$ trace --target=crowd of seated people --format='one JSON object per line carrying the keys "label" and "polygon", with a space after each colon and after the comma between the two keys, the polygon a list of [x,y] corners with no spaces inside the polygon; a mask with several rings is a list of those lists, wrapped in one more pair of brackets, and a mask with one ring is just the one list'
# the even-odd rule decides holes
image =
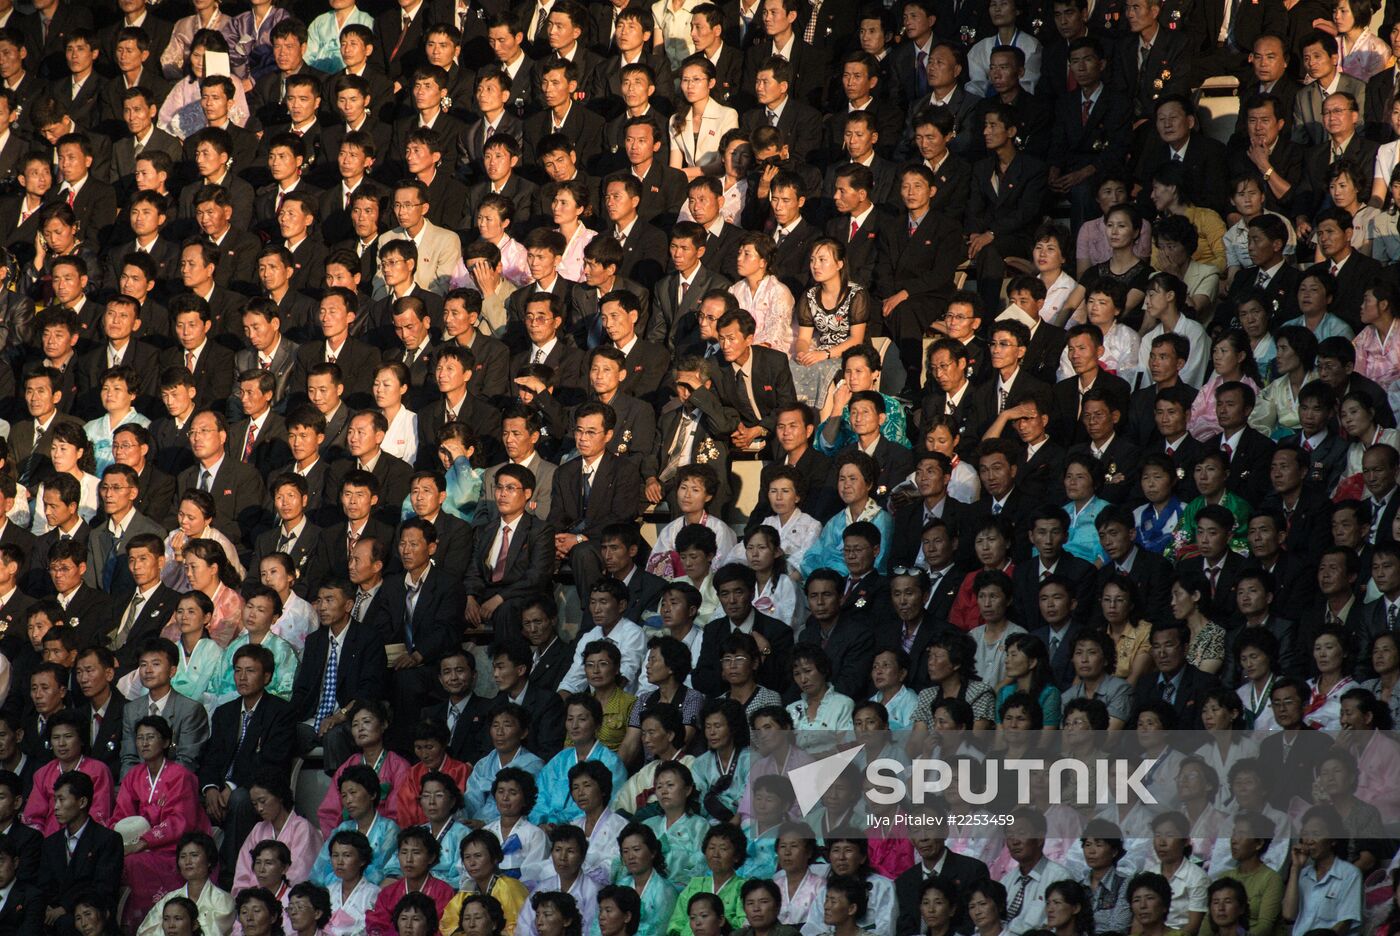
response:
{"label": "crowd of seated people", "polygon": [[[1317,936],[1396,936],[1400,914],[1400,547],[1400,8],[1370,0],[723,0],[331,0],[190,0],[0,0],[0,936],[827,936]],[[1009,761],[1051,755],[1142,766],[1144,796],[1075,787],[1037,768],[990,800],[972,795]],[[946,791],[880,799],[871,778],[920,758],[954,764]],[[793,772],[834,754],[849,759],[812,806]],[[1205,84],[1238,96],[1233,129],[1197,106]]]}

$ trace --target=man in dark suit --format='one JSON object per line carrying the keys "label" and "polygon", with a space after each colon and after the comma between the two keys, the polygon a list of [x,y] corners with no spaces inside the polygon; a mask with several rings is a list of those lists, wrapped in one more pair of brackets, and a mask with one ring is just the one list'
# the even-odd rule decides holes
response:
{"label": "man in dark suit", "polygon": [[1229,687],[1235,688],[1244,681],[1237,661],[1242,641],[1252,634],[1267,630],[1278,648],[1274,671],[1286,676],[1305,678],[1309,669],[1299,649],[1295,636],[1299,633],[1297,623],[1273,613],[1272,607],[1276,593],[1284,587],[1276,576],[1251,563],[1239,573],[1235,585],[1236,608],[1244,624],[1228,632],[1222,681]]}
{"label": "man in dark suit", "polygon": [[724,405],[738,415],[737,424],[732,431],[731,442],[735,449],[748,448],[762,437],[772,435],[779,410],[797,400],[787,356],[771,349],[754,345],[756,323],[752,315],[741,309],[725,313],[717,324],[717,333],[724,364],[718,368],[717,393]]}
{"label": "man in dark suit", "polygon": [[1319,249],[1324,259],[1308,268],[1306,275],[1317,273],[1330,275],[1335,283],[1335,290],[1327,290],[1328,280],[1321,280],[1331,299],[1329,310],[1355,331],[1359,331],[1363,326],[1360,313],[1365,291],[1384,272],[1380,262],[1355,250],[1351,244],[1353,222],[1350,213],[1332,206],[1315,215],[1314,223]]}
{"label": "man in dark suit", "polygon": [[1125,380],[1102,369],[1098,363],[1103,354],[1102,332],[1091,323],[1070,328],[1066,345],[1070,364],[1075,374],[1056,383],[1053,389],[1054,411],[1050,428],[1050,436],[1065,447],[1089,441],[1089,434],[1082,421],[1083,398],[1092,390],[1101,390],[1109,402],[1109,411],[1125,412],[1131,394],[1130,388]]}
{"label": "man in dark suit", "polygon": [[38,479],[48,474],[53,467],[49,459],[54,428],[60,424],[82,427],[81,421],[57,410],[63,400],[62,379],[58,372],[49,367],[36,367],[26,373],[21,387],[30,418],[15,424],[9,436],[12,457],[17,467],[20,482],[32,487]]}
{"label": "man in dark suit", "polygon": [[[0,936],[23,936],[43,931],[44,903],[42,894],[34,882],[37,878],[43,836],[25,825],[16,817],[10,821],[9,831],[0,835],[0,892],[5,894],[0,910]],[[22,790],[13,787],[11,794],[18,802],[22,802]]]}
{"label": "man in dark suit", "polygon": [[114,777],[120,776],[120,753],[122,738],[122,713],[127,700],[114,686],[117,662],[114,654],[103,645],[91,645],[80,650],[74,666],[73,674],[81,694],[76,706],[79,715],[86,720],[89,754],[106,764]]}
{"label": "man in dark suit", "polygon": [[[799,642],[815,644],[824,648],[834,667],[830,682],[833,687],[846,694],[868,695],[871,664],[876,651],[875,636],[868,621],[844,614],[842,598],[846,584],[845,578],[833,569],[818,569],[807,578],[805,589],[810,613],[799,635]],[[891,610],[886,602],[885,611],[888,616]]]}
{"label": "man in dark suit", "polygon": [[[1096,569],[1094,565],[1066,552],[1064,547],[1068,537],[1068,519],[1063,509],[1052,504],[1044,504],[1033,512],[1029,518],[1027,534],[1037,553],[1035,561],[1017,563],[1012,577],[1014,586],[1013,605],[1016,620],[1030,632],[1043,628],[1045,623],[1040,614],[1039,605],[1040,584],[1049,576],[1058,576],[1070,584],[1070,599],[1078,603],[1076,618],[1083,621],[1091,609],[1095,598],[1093,587]],[[1066,662],[1072,653],[1072,648],[1066,648]]]}
{"label": "man in dark suit", "polygon": [[484,698],[473,691],[477,683],[475,656],[454,644],[438,662],[437,677],[446,699],[424,710],[423,715],[425,719],[445,725],[449,734],[448,755],[464,762],[477,763],[492,750],[489,733],[490,715],[498,704],[497,700]]}
{"label": "man in dark suit", "polygon": [[877,263],[871,289],[890,309],[885,327],[899,344],[900,354],[906,365],[922,359],[920,342],[934,321],[942,317],[954,295],[953,274],[966,253],[963,234],[956,223],[930,208],[935,176],[925,165],[906,166],[900,175],[901,192],[907,216],[884,229],[888,237],[877,247]]}
{"label": "man in dark suit", "polygon": [[837,214],[826,223],[825,235],[841,241],[846,249],[846,270],[851,279],[869,289],[874,271],[877,251],[882,238],[889,236],[886,230],[894,223],[887,214],[875,205],[875,180],[870,167],[848,163],[829,170],[831,179],[830,194]]}
{"label": "man in dark suit", "polygon": [[1124,507],[1112,505],[1101,512],[1095,523],[1100,542],[1109,560],[1096,572],[1094,588],[1096,594],[1101,593],[1103,585],[1116,574],[1125,574],[1136,584],[1143,607],[1134,611],[1139,617],[1154,624],[1172,622],[1170,592],[1171,566],[1163,557],[1138,547],[1135,541],[1136,525],[1132,512]]}
{"label": "man in dark suit", "polygon": [[1275,445],[1270,439],[1248,425],[1248,419],[1254,408],[1255,394],[1252,388],[1241,382],[1228,382],[1215,388],[1215,410],[1222,429],[1221,433],[1205,441],[1206,449],[1215,449],[1225,456],[1228,473],[1227,487],[1253,505],[1261,503],[1270,491],[1270,466]]}
{"label": "man in dark suit", "polygon": [[894,527],[891,539],[887,546],[890,563],[924,567],[922,551],[922,534],[931,520],[940,519],[949,526],[954,537],[971,538],[967,529],[971,512],[971,507],[948,496],[947,487],[952,471],[952,463],[948,457],[937,452],[921,451],[914,466],[915,482],[919,498],[894,512]]}
{"label": "man in dark suit", "polygon": [[753,570],[743,565],[731,563],[722,567],[714,573],[713,583],[724,614],[705,626],[698,662],[692,676],[696,689],[710,696],[721,694],[724,685],[720,673],[720,660],[725,639],[742,628],[765,638],[770,649],[758,667],[758,683],[775,690],[790,685],[790,659],[794,643],[792,628],[754,609],[753,604],[757,581]]}
{"label": "man in dark suit", "polygon": [[[175,479],[157,467],[151,455],[155,447],[150,429],[129,422],[114,432],[113,455],[116,463],[130,465],[137,473],[139,491],[135,509],[167,529],[173,529],[175,525],[176,498]],[[192,461],[192,455],[186,448],[183,453]]]}
{"label": "man in dark suit", "polygon": [[[221,853],[222,881],[230,886],[240,846],[258,819],[248,793],[254,781],[265,774],[289,776],[297,737],[292,705],[266,691],[275,675],[273,653],[264,646],[249,643],[239,648],[233,656],[233,682],[239,697],[217,707],[211,720],[210,736],[201,759],[198,777],[205,811],[224,831]],[[249,594],[248,603],[260,614],[280,615],[281,599],[273,589],[259,585]]]}
{"label": "man in dark suit", "polygon": [[[403,523],[398,540],[398,552],[405,574],[385,580],[380,597],[386,598],[389,630],[386,638],[391,645],[402,644],[404,658],[397,659],[391,674],[391,700],[395,711],[420,711],[440,694],[437,682],[438,662],[460,638],[460,627],[466,599],[461,582],[433,564],[432,558],[438,547],[436,529],[430,522],[414,516]],[[391,743],[400,750],[412,750],[411,725],[403,724],[397,732],[391,728]],[[541,537],[540,552],[548,555],[549,545],[547,537]]]}
{"label": "man in dark suit", "polygon": [[[1329,173],[1333,164],[1341,159],[1360,167],[1373,166],[1380,145],[1362,135],[1361,118],[1358,101],[1349,94],[1339,92],[1327,97],[1322,113],[1325,136],[1320,142],[1304,147],[1302,187],[1295,193],[1291,206],[1295,215],[1309,215],[1329,207],[1333,204],[1329,192]],[[1333,155],[1340,149],[1340,156]]]}
{"label": "man in dark suit", "polygon": [[346,461],[346,470],[353,468],[370,473],[378,482],[379,504],[375,514],[386,523],[393,524],[401,515],[402,505],[409,492],[413,471],[407,463],[381,449],[389,425],[381,412],[370,410],[357,413],[351,417],[346,435],[347,451],[353,462]]}
{"label": "man in dark suit", "polygon": [[555,475],[549,526],[554,532],[553,540],[556,557],[569,562],[576,587],[585,598],[592,585],[603,573],[602,561],[596,542],[604,527],[616,522],[629,522],[635,519],[643,500],[639,467],[631,459],[610,454],[605,450],[617,428],[615,411],[605,404],[588,401],[574,412],[575,444],[581,456],[558,467]]}
{"label": "man in dark suit", "polygon": [[236,394],[245,416],[229,428],[226,453],[229,457],[254,468],[261,477],[269,479],[290,466],[293,460],[291,452],[286,442],[286,423],[284,417],[272,410],[278,382],[269,370],[254,369],[239,373]]}
{"label": "man in dark suit", "polygon": [[379,350],[366,342],[350,336],[351,325],[357,313],[358,305],[355,293],[343,287],[331,287],[321,299],[319,315],[320,335],[317,340],[304,342],[297,350],[297,363],[291,382],[293,393],[305,392],[308,378],[313,368],[323,363],[335,363],[341,370],[346,402],[353,407],[369,406],[372,399],[370,391],[375,369],[382,359]]}
{"label": "man in dark suit", "polygon": [[[59,776],[54,793],[54,813],[61,828],[45,838],[41,850],[39,888],[54,932],[68,934],[76,932],[72,919],[77,899],[85,894],[93,895],[116,907],[122,872],[123,850],[122,837],[91,819],[90,812],[94,797],[93,780],[84,773],[74,770]],[[76,841],[70,845],[69,839],[76,835]]]}
{"label": "man in dark suit", "polygon": [[[903,932],[906,926],[916,929],[920,926],[919,906],[924,882],[932,878],[938,878],[950,886],[955,893],[970,893],[974,886],[990,878],[990,873],[985,863],[978,859],[953,852],[946,847],[946,836],[932,827],[924,827],[914,832],[911,839],[920,859],[895,879],[895,892],[898,914],[897,930]],[[926,801],[926,807],[936,810],[943,808],[944,804]]]}
{"label": "man in dark suit", "polygon": [[[202,409],[226,407],[233,385],[233,353],[225,344],[209,339],[222,335],[228,341],[233,333],[224,315],[237,307],[237,302],[229,306],[230,294],[219,289],[212,281],[216,257],[212,244],[190,243],[182,249],[182,259],[195,259],[200,283],[192,286],[187,278],[187,286],[196,291],[180,295],[171,304],[170,317],[174,325],[177,345],[164,350],[160,357],[161,370],[183,366],[191,372],[198,406]],[[217,318],[212,304],[204,296],[219,298],[224,308]],[[241,331],[241,317],[237,325]]]}
{"label": "man in dark suit", "polygon": [[[352,621],[351,614],[356,598],[356,589],[344,580],[329,580],[321,585],[315,606],[321,627],[309,633],[293,687],[291,707],[296,726],[298,749],[304,752],[323,745],[326,771],[332,774],[355,749],[349,730],[349,708],[356,699],[382,699],[386,697],[388,668],[384,635],[371,626]],[[333,640],[336,651],[334,661],[329,657]]]}
{"label": "man in dark suit", "polygon": [[292,471],[287,471],[277,476],[272,485],[271,496],[278,523],[273,529],[266,530],[257,537],[250,568],[257,568],[262,559],[274,553],[285,553],[290,560],[296,574],[295,592],[306,600],[314,599],[320,584],[329,574],[330,561],[328,544],[323,529],[308,518],[309,493],[308,478]]}
{"label": "man in dark suit", "polygon": [[197,463],[181,473],[178,480],[178,490],[185,491],[196,487],[209,493],[214,500],[216,512],[215,526],[233,541],[251,546],[263,524],[264,484],[257,470],[227,455],[228,427],[222,415],[211,411],[196,413],[191,422],[190,444]]}
{"label": "man in dark suit", "polygon": [[1284,676],[1274,681],[1270,697],[1270,706],[1280,730],[1271,731],[1261,742],[1258,756],[1261,772],[1274,780],[1269,789],[1269,804],[1275,808],[1287,808],[1295,797],[1305,798],[1311,795],[1317,769],[1333,747],[1335,740],[1332,735],[1313,728],[1304,718],[1304,711],[1311,697],[1311,688],[1302,678]]}
{"label": "man in dark suit", "polygon": [[1075,40],[1069,45],[1068,64],[1078,86],[1076,93],[1063,93],[1056,98],[1050,150],[1049,186],[1051,191],[1070,196],[1072,228],[1092,217],[1096,209],[1093,196],[1106,170],[1126,162],[1131,142],[1132,103],[1121,89],[1108,87],[1104,81],[1108,64],[1102,40],[1086,36]]}
{"label": "man in dark suit", "polygon": [[[1271,94],[1279,99],[1285,124],[1284,135],[1291,140],[1295,102],[1301,87],[1297,79],[1289,73],[1289,53],[1286,32],[1271,36],[1265,35],[1255,39],[1250,60],[1251,73],[1242,78],[1238,96],[1242,103],[1259,94]],[[1248,110],[1241,105],[1230,146],[1241,146],[1248,138]]]}
{"label": "man in dark suit", "polygon": [[1228,169],[1231,179],[1244,175],[1265,174],[1262,193],[1265,197],[1265,207],[1272,211],[1281,211],[1295,206],[1293,195],[1308,197],[1304,187],[1307,154],[1303,147],[1291,140],[1287,134],[1287,112],[1282,101],[1276,94],[1260,94],[1244,99],[1242,109],[1254,115],[1247,121],[1245,134],[1228,154]]}
{"label": "man in dark suit", "polygon": [[1112,71],[1117,88],[1126,94],[1134,106],[1134,121],[1151,119],[1159,101],[1170,95],[1189,92],[1191,53],[1189,37],[1163,27],[1156,18],[1161,4],[1151,2],[1126,8],[1126,20],[1130,33],[1119,40],[1115,51]]}
{"label": "man in dark suit", "polygon": [[750,136],[759,126],[774,126],[781,131],[790,153],[809,163],[820,161],[822,146],[822,114],[804,101],[801,92],[793,88],[795,73],[791,64],[780,56],[775,56],[757,65],[752,86],[757,89],[758,106],[743,115],[741,126]]}
{"label": "man in dark suit", "polygon": [[526,748],[543,759],[551,758],[562,749],[564,742],[565,708],[563,701],[553,686],[533,680],[533,653],[529,644],[520,639],[502,640],[498,638],[489,650],[489,657],[493,662],[493,674],[498,692],[493,702],[496,709],[508,703],[520,705],[530,717],[530,729],[525,742]]}
{"label": "man in dark suit", "polygon": [[1080,421],[1087,436],[1086,440],[1070,447],[1068,455],[1088,455],[1097,461],[1103,472],[1104,479],[1097,492],[1103,499],[1116,504],[1125,503],[1139,494],[1137,475],[1141,454],[1139,447],[1118,430],[1121,423],[1125,398],[1105,387],[1095,386],[1080,396]]}
{"label": "man in dark suit", "polygon": [[705,229],[692,222],[678,222],[671,229],[669,243],[672,270],[655,283],[652,294],[651,312],[644,337],[650,341],[666,344],[680,352],[683,347],[678,339],[681,320],[697,314],[704,296],[714,289],[726,289],[730,282],[721,274],[703,263],[707,251]]}
{"label": "man in dark suit", "polygon": [[1135,705],[1139,707],[1152,702],[1165,702],[1177,712],[1179,727],[1190,730],[1201,730],[1200,708],[1207,691],[1220,685],[1218,677],[1203,672],[1185,660],[1186,643],[1189,637],[1184,622],[1173,621],[1165,624],[1154,624],[1151,639],[1151,652],[1157,668],[1156,674],[1141,680],[1134,693]]}
{"label": "man in dark suit", "polygon": [[[828,46],[824,43],[810,44],[804,40],[803,31],[798,23],[799,11],[797,0],[763,0],[759,8],[766,10],[771,3],[774,10],[761,16],[762,30],[766,35],[757,39],[746,51],[743,89],[755,88],[759,74],[771,63],[777,49],[787,49],[792,79],[792,96],[815,108],[823,107],[829,61]],[[819,120],[813,127],[819,132]]]}
{"label": "man in dark suit", "polygon": [[1235,525],[1235,520],[1229,509],[1220,504],[1207,504],[1197,515],[1198,522],[1196,538],[1200,553],[1177,564],[1177,571],[1181,576],[1195,576],[1201,595],[1200,603],[1204,614],[1222,626],[1231,628],[1236,618],[1235,587],[1239,576],[1250,561],[1229,548]]}
{"label": "man in dark suit", "polygon": [[65,52],[70,35],[80,33],[91,47],[97,47],[91,14],[88,8],[65,2],[59,2],[39,13],[22,19],[14,24],[24,33],[26,46],[29,51],[29,63],[40,78],[50,81],[61,79],[68,74]]}
{"label": "man in dark suit", "polygon": [[161,630],[172,618],[181,597],[180,593],[162,583],[160,577],[165,561],[164,538],[149,534],[132,537],[127,547],[126,559],[132,587],[112,595],[113,620],[116,625],[110,637],[103,636],[117,656],[118,675],[124,675],[136,669],[139,663],[140,649],[147,638],[158,636]]}

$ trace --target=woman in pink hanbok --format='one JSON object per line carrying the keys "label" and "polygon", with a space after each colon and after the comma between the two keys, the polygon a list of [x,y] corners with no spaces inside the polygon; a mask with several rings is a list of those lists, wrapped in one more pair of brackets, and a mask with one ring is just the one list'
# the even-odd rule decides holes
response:
{"label": "woman in pink hanbok", "polygon": [[404,758],[384,746],[384,734],[388,721],[383,709],[375,701],[361,700],[355,703],[350,715],[350,728],[352,737],[360,753],[351,756],[336,771],[325,796],[317,811],[317,822],[323,836],[329,836],[343,820],[342,807],[339,795],[339,779],[348,767],[359,764],[369,765],[381,781],[381,794],[378,807],[379,814],[393,821],[398,820],[397,797],[391,794],[409,774],[411,767]]}
{"label": "woman in pink hanbok", "polygon": [[210,824],[200,801],[198,779],[189,769],[168,759],[167,753],[172,741],[172,731],[168,722],[160,716],[147,716],[137,722],[134,741],[140,764],[127,772],[118,789],[114,822],[137,816],[146,820],[151,826],[136,842],[127,845],[123,873],[123,883],[132,890],[123,912],[122,924],[129,932],[145,917],[159,896],[180,886],[182,882],[176,858],[177,843],[187,831],[210,832]]}
{"label": "woman in pink hanbok", "polygon": [[23,822],[47,836],[57,831],[60,826],[53,812],[54,786],[61,775],[74,769],[92,777],[94,789],[91,818],[100,825],[110,828],[112,824],[113,783],[110,771],[103,762],[86,756],[86,726],[84,717],[66,710],[53,715],[48,722],[50,746],[55,759],[39,768],[34,775],[31,793],[25,803],[22,816]]}
{"label": "woman in pink hanbok", "polygon": [[[779,922],[793,926],[802,926],[814,902],[824,895],[828,865],[816,863],[816,847],[810,827],[796,821],[787,821],[780,827],[777,852],[778,868],[772,879],[778,886],[782,896]],[[784,848],[785,844],[797,844],[797,848]]]}
{"label": "woman in pink hanbok", "polygon": [[283,778],[271,775],[257,778],[249,791],[250,801],[260,820],[251,830],[238,856],[232,890],[235,894],[247,887],[259,886],[253,871],[252,846],[271,840],[286,845],[292,857],[287,876],[292,880],[305,881],[323,844],[323,836],[314,824],[294,811],[294,793]]}

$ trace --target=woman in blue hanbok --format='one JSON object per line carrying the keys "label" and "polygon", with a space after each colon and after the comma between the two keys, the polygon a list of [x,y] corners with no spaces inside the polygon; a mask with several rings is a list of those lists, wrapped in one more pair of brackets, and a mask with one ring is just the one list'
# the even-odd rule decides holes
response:
{"label": "woman in blue hanbok", "polygon": [[252,589],[244,605],[243,614],[244,630],[232,639],[223,654],[219,668],[208,686],[203,701],[212,713],[214,708],[237,697],[238,693],[234,684],[234,669],[238,650],[249,644],[265,647],[272,654],[274,665],[267,691],[283,700],[290,701],[292,686],[298,664],[296,652],[288,642],[271,633],[271,629],[281,612],[281,599],[271,588],[259,585]]}
{"label": "woman in blue hanbok", "polygon": [[[497,773],[504,767],[517,767],[529,773],[538,774],[544,765],[540,758],[522,746],[528,725],[520,725],[509,709],[503,709],[493,714],[491,736],[493,749],[475,765],[464,792],[464,809],[467,817],[485,822],[492,821],[500,816],[491,793]],[[498,720],[503,720],[500,731],[494,730]]]}
{"label": "woman in blue hanbok", "polygon": [[572,822],[582,814],[571,798],[571,773],[577,764],[588,761],[598,761],[606,767],[611,775],[612,789],[620,790],[627,780],[627,771],[615,753],[597,740],[597,732],[602,720],[602,707],[593,696],[576,694],[566,703],[565,726],[567,745],[546,764],[538,777],[538,798],[529,820],[537,824]]}
{"label": "woman in blue hanbok", "polygon": [[691,764],[691,770],[700,798],[704,814],[715,822],[728,822],[737,812],[740,799],[747,785],[750,765],[749,728],[744,707],[738,702],[728,699],[715,699],[708,702],[701,711],[700,718],[707,750]]}
{"label": "woman in blue hanbok", "polygon": [[876,690],[868,699],[884,706],[892,729],[896,731],[905,731],[911,729],[914,721],[913,715],[919,695],[905,684],[912,664],[908,653],[901,648],[880,650],[873,659],[871,670],[871,681]]}
{"label": "woman in blue hanbok", "polygon": [[91,442],[95,465],[93,473],[100,478],[107,467],[114,463],[112,446],[114,433],[121,425],[134,424],[145,427],[150,425],[150,419],[132,408],[136,395],[126,379],[119,372],[102,380],[101,395],[104,414],[89,421],[84,425],[84,431]]}
{"label": "woman in blue hanbok", "polygon": [[[430,874],[456,889],[460,887],[462,871],[459,858],[461,843],[473,830],[455,818],[462,804],[462,794],[451,777],[444,773],[434,771],[424,775],[421,781],[420,806],[427,821],[420,826],[427,829],[439,843],[440,853],[438,860],[430,870]],[[396,849],[385,865],[385,878],[393,878],[402,876]]]}
{"label": "woman in blue hanbok", "polygon": [[331,860],[331,847],[335,832],[358,831],[368,839],[373,852],[372,860],[363,870],[364,878],[376,886],[386,878],[386,868],[390,859],[396,855],[397,847],[398,825],[378,813],[381,788],[379,777],[369,765],[356,764],[348,766],[340,775],[337,782],[343,808],[349,817],[334,829],[313,865],[310,876],[312,882],[329,889],[336,880]]}
{"label": "woman in blue hanbok", "polygon": [[1108,558],[1099,541],[1095,520],[1109,504],[1096,494],[1108,477],[1110,466],[1102,465],[1097,458],[1087,452],[1071,454],[1066,460],[1062,481],[1064,493],[1069,500],[1062,507],[1068,518],[1068,538],[1063,549],[1074,556],[1091,563]]}
{"label": "woman in blue hanbok", "polygon": [[[653,830],[641,824],[633,823],[627,826],[619,837],[619,845],[622,867],[613,879],[616,884],[633,889],[640,896],[641,920],[635,936],[660,936],[668,923],[674,907],[678,891],[667,877],[668,866],[665,860],[662,847]],[[600,932],[596,921],[589,931],[595,936]]]}
{"label": "woman in blue hanbok", "polygon": [[619,858],[619,837],[630,821],[609,808],[613,778],[601,761],[584,761],[570,769],[569,781],[572,801],[582,813],[569,822],[584,831],[589,843],[584,868],[585,872],[601,887],[607,886],[612,880],[614,864]]}
{"label": "woman in blue hanbok", "polygon": [[793,720],[796,742],[799,747],[814,757],[829,753],[843,740],[852,727],[853,700],[831,687],[832,663],[825,651],[815,644],[800,644],[793,650],[792,663],[793,680],[802,696],[786,707]]}
{"label": "woman in blue hanbok", "polygon": [[644,824],[656,834],[663,847],[669,878],[678,883],[704,871],[704,860],[700,846],[710,825],[708,820],[694,811],[695,786],[689,768],[680,762],[667,760],[661,762],[654,773],[655,794],[656,802],[663,812],[645,820]]}
{"label": "woman in blue hanbok", "polygon": [[[213,603],[202,593],[192,592],[182,596],[177,605],[173,618],[179,632],[175,644],[179,654],[178,666],[170,684],[174,690],[191,699],[200,699],[218,672],[222,657],[222,648],[209,636],[207,628],[213,617]],[[138,669],[119,679],[118,688],[129,701],[147,696],[147,689],[141,684]]]}
{"label": "woman in blue hanbok", "polygon": [[893,538],[893,523],[890,516],[871,495],[880,471],[878,463],[862,451],[847,451],[836,459],[837,490],[844,507],[825,524],[818,539],[803,556],[801,570],[804,578],[820,567],[832,568],[844,575],[848,572],[844,556],[844,532],[851,523],[864,520],[874,523],[881,533],[880,549],[876,559],[876,569],[882,573],[887,570],[889,545]]}

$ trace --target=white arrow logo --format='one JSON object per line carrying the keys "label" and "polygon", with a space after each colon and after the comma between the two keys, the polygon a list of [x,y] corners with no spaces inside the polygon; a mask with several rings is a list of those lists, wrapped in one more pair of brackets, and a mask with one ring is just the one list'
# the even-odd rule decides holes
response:
{"label": "white arrow logo", "polygon": [[863,747],[858,745],[803,766],[792,769],[789,774],[801,813],[805,815],[811,812],[834,782],[859,755]]}

